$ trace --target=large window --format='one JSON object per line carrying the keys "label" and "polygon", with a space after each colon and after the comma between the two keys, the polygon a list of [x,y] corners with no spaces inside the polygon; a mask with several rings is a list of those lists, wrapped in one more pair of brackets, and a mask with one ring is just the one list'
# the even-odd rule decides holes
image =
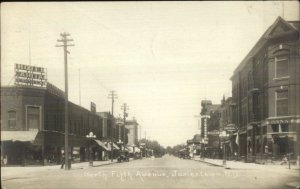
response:
{"label": "large window", "polygon": [[12,110],[10,111],[8,111],[8,128],[11,129],[16,129],[16,111]]}
{"label": "large window", "polygon": [[276,65],[275,72],[275,77],[278,78],[287,77],[289,75],[288,70],[288,56],[286,55],[279,55],[281,56],[276,56],[275,59],[275,67]]}
{"label": "large window", "polygon": [[288,115],[288,90],[284,90],[280,91],[277,91],[276,94],[276,110],[277,116],[284,116]]}
{"label": "large window", "polygon": [[40,107],[32,106],[27,106],[27,127],[29,131],[32,130],[32,131],[35,130],[39,130],[41,126],[40,113]]}
{"label": "large window", "polygon": [[280,127],[281,127],[281,131],[284,132],[289,132],[289,125],[287,124],[281,124]]}
{"label": "large window", "polygon": [[272,131],[275,132],[279,132],[279,125],[277,124],[273,124],[272,127]]}

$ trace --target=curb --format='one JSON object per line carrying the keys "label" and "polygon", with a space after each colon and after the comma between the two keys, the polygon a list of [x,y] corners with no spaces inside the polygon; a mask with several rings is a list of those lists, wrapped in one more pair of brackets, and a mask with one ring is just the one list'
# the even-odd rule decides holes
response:
{"label": "curb", "polygon": [[196,161],[208,164],[220,167],[224,167],[225,166],[221,165],[209,162],[201,160],[197,160],[193,159],[195,161]]}
{"label": "curb", "polygon": [[109,165],[119,163],[117,162],[113,162],[105,164],[97,165],[91,166],[94,167],[99,167]]}
{"label": "curb", "polygon": [[74,166],[74,169],[84,169],[88,168],[99,167],[113,164],[116,164],[118,162],[112,162],[104,164],[89,166],[80,166],[75,168]]}

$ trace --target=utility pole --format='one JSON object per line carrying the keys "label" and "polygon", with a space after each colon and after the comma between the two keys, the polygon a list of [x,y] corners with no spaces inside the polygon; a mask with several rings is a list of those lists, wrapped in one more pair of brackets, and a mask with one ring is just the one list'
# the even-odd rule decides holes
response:
{"label": "utility pole", "polygon": [[112,117],[114,114],[114,100],[118,98],[117,95],[113,89],[111,92],[110,90],[110,93],[108,97],[108,99],[112,99]]}
{"label": "utility pole", "polygon": [[123,135],[124,139],[124,146],[125,144],[125,135],[126,131],[125,133],[126,129],[126,126],[125,128],[126,124],[126,117],[128,117],[127,109],[128,111],[129,109],[129,107],[125,102],[122,107],[121,105],[121,110],[123,110],[123,114],[124,128],[124,134],[123,132],[124,136]]}
{"label": "utility pole", "polygon": [[[116,96],[115,91],[112,90],[108,96],[109,99],[112,99],[112,115],[113,121],[112,125],[113,123],[113,129],[115,125],[114,110],[114,100],[117,99],[117,94]],[[113,162],[113,138],[112,136],[111,145],[111,162]],[[119,136],[120,134],[120,128],[119,130]]]}
{"label": "utility pole", "polygon": [[74,46],[74,44],[67,44],[70,42],[74,40],[67,37],[71,35],[70,34],[65,32],[60,34],[61,35],[61,39],[58,39],[57,42],[61,42],[64,44],[60,45],[56,45],[56,47],[63,47],[64,53],[64,60],[65,78],[65,147],[64,151],[65,157],[65,170],[69,170],[71,165],[69,161],[69,155],[68,136],[68,131],[69,127],[68,122],[69,122],[68,113],[68,69],[67,58],[67,54],[71,54],[70,53],[67,49],[67,47],[72,46]]}

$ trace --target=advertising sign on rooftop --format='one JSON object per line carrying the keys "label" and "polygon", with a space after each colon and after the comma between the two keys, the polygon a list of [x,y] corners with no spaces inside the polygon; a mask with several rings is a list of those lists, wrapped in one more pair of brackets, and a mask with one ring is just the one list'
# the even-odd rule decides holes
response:
{"label": "advertising sign on rooftop", "polygon": [[15,64],[15,85],[25,85],[42,87],[46,87],[47,81],[47,75],[46,70],[45,68],[27,65],[19,64]]}

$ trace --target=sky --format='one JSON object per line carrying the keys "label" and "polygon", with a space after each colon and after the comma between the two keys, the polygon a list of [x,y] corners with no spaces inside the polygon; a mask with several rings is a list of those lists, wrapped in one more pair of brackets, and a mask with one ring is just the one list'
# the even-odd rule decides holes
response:
{"label": "sky", "polygon": [[201,109],[201,100],[211,100],[215,104],[219,104],[223,96],[227,97],[231,96],[231,84],[230,79],[234,70],[251,49],[267,28],[280,16],[287,20],[299,20],[299,5],[298,1],[226,2],[178,2],[136,2],[129,2],[15,2],[1,3],[1,86],[14,85],[14,63],[38,66],[47,68],[48,81],[64,90],[64,68],[63,49],[56,47],[61,32],[69,32],[75,46],[69,48],[68,66],[69,100],[90,110],[90,102],[96,103],[97,111],[111,111],[111,101],[107,98],[110,91],[115,90],[118,96],[114,107],[116,116],[122,115],[121,105],[126,102],[129,107],[129,119],[135,118],[140,125],[140,132],[141,137],[157,141],[165,147],[184,143],[195,134],[199,133],[197,116]]}

